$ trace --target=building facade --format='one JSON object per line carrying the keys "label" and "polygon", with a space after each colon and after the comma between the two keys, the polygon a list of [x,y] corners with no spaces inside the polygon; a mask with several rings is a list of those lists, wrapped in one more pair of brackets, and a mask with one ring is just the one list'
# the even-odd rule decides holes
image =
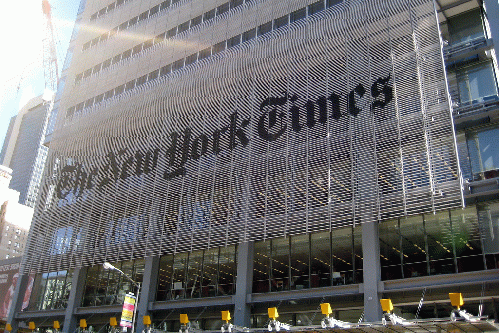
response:
{"label": "building facade", "polygon": [[11,188],[19,192],[19,203],[34,208],[40,188],[41,181],[48,152],[48,148],[43,145],[48,118],[48,108],[45,100],[40,96],[31,99],[25,106],[23,106],[17,115],[11,118],[8,130],[0,156],[0,163],[5,166],[13,170],[11,184]]}
{"label": "building facade", "polygon": [[[12,170],[0,165],[0,259],[6,259],[20,257],[23,255],[27,240],[29,230],[34,211],[33,208],[18,203],[20,194],[19,192],[9,188],[9,185],[12,178]],[[2,316],[6,317],[6,313]]]}
{"label": "building facade", "polygon": [[[412,0],[304,0],[288,2],[268,0],[157,1],[119,0],[105,5],[96,0],[82,3],[60,94],[46,171],[17,291],[17,301],[8,319],[15,326],[28,319],[46,327],[53,319],[64,323],[63,332],[73,332],[79,319],[86,319],[93,330],[105,329],[110,317],[119,316],[125,294],[136,288],[118,272],[103,269],[103,262],[110,262],[143,286],[138,304],[138,331],[142,330],[141,316],[150,315],[156,328],[166,331],[178,330],[178,313],[186,313],[204,329],[218,330],[221,325],[220,310],[231,310],[236,324],[251,327],[266,327],[268,307],[279,306],[280,321],[296,325],[319,324],[318,303],[330,302],[338,319],[352,322],[381,320],[380,298],[392,298],[398,313],[407,318],[449,317],[448,292],[462,292],[471,311],[499,320],[499,185],[498,74],[499,6],[496,1]],[[35,276],[29,306],[22,312],[20,298],[31,276]]]}

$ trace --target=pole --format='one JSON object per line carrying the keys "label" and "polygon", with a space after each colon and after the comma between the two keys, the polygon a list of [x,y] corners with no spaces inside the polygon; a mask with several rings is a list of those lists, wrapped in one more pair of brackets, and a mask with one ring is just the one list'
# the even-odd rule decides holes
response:
{"label": "pole", "polygon": [[140,294],[141,284],[139,281],[137,284],[137,295],[135,303],[133,316],[132,325],[131,333],[134,333],[135,329],[135,325],[136,315],[137,308]]}

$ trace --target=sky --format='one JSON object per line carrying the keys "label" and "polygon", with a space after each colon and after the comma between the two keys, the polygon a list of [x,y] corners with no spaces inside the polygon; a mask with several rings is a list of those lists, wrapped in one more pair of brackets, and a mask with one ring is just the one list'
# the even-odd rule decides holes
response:
{"label": "sky", "polygon": [[[10,120],[30,98],[43,94],[45,85],[44,81],[42,41],[44,37],[43,28],[42,0],[18,0],[16,1],[2,1],[4,17],[0,21],[0,28],[2,39],[2,52],[0,56],[0,150],[3,144]],[[59,72],[62,67],[78,10],[80,0],[48,0],[52,7],[52,22],[54,29],[54,39],[56,44]]]}

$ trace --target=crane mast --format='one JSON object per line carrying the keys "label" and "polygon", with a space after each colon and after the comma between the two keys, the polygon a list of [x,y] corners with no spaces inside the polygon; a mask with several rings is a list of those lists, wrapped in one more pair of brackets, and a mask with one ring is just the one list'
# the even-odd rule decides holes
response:
{"label": "crane mast", "polygon": [[44,23],[43,55],[43,63],[45,82],[45,89],[51,91],[54,95],[57,89],[58,79],[58,68],[56,50],[54,39],[54,31],[52,21],[51,11],[51,7],[50,3],[46,0],[42,0],[42,9],[44,17],[43,23]]}

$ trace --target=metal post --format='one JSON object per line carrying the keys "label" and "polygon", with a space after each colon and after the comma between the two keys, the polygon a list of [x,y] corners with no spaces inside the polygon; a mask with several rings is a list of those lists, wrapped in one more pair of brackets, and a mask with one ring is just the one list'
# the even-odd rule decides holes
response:
{"label": "metal post", "polygon": [[132,326],[131,333],[134,333],[135,329],[135,325],[136,315],[138,304],[140,293],[141,284],[139,281],[137,284],[137,295],[134,308],[134,312],[132,322]]}

